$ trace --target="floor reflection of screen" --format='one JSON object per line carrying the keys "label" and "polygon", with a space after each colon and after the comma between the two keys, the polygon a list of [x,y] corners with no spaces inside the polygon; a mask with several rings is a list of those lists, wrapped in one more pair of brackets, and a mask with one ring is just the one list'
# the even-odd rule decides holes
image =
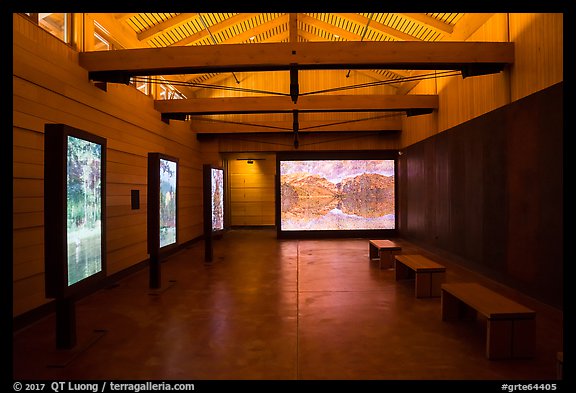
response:
{"label": "floor reflection of screen", "polygon": [[177,166],[176,162],[164,159],[160,159],[160,248],[171,244],[176,243],[176,192]]}
{"label": "floor reflection of screen", "polygon": [[223,169],[211,168],[211,175],[212,197],[212,230],[215,231],[223,230],[224,226],[224,204],[223,198],[224,186]]}
{"label": "floor reflection of screen", "polygon": [[102,194],[101,190],[102,166],[102,145],[74,137],[68,135],[67,140],[67,243],[68,257],[67,261],[68,273],[68,286],[72,285],[102,270],[102,231],[101,218]]}
{"label": "floor reflection of screen", "polygon": [[326,230],[349,230],[394,229],[395,225],[394,160],[305,160],[297,161],[280,161],[280,178],[281,230],[287,231]]}

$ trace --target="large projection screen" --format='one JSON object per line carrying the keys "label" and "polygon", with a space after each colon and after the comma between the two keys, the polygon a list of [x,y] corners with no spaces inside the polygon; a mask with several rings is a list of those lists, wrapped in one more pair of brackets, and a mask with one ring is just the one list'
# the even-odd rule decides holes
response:
{"label": "large projection screen", "polygon": [[61,298],[67,297],[105,277],[105,232],[106,140],[93,134],[62,124],[46,124],[45,129],[45,231],[46,293],[48,297]]}
{"label": "large projection screen", "polygon": [[279,237],[295,235],[303,236],[314,235],[336,236],[391,235],[396,229],[396,196],[395,187],[396,161],[392,154],[364,154],[341,153],[309,156],[278,156],[277,165],[278,192],[279,196],[277,209]]}

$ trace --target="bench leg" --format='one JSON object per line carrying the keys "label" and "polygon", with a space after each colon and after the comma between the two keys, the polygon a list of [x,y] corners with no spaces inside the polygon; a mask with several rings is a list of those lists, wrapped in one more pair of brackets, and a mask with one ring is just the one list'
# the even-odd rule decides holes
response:
{"label": "bench leg", "polygon": [[445,291],[441,291],[441,315],[443,321],[448,321],[455,320],[459,319],[461,304],[460,300],[451,294]]}
{"label": "bench leg", "polygon": [[432,289],[432,285],[431,281],[432,275],[431,273],[416,273],[415,284],[415,294],[416,298],[429,297],[431,296]]}
{"label": "bench leg", "polygon": [[397,260],[395,260],[395,280],[397,281],[406,279],[410,279],[414,278],[414,271],[410,268],[405,265],[401,262]]}
{"label": "bench leg", "polygon": [[535,335],[535,319],[501,320],[490,320],[489,318],[487,329],[486,356],[490,359],[517,358],[528,358],[533,356]]}
{"label": "bench leg", "polygon": [[395,260],[395,252],[390,250],[380,250],[380,269],[384,268],[387,269],[394,268]]}
{"label": "bench leg", "polygon": [[477,314],[476,310],[470,307],[448,292],[441,290],[441,310],[442,320],[446,321],[465,320],[472,321],[477,319]]}
{"label": "bench leg", "polygon": [[376,247],[371,243],[369,243],[369,258],[371,259],[375,259],[379,257],[378,248]]}
{"label": "bench leg", "polygon": [[431,286],[430,296],[433,297],[440,297],[441,295],[441,284],[445,282],[445,272],[435,272],[431,273],[431,281],[430,288]]}
{"label": "bench leg", "polygon": [[416,286],[416,298],[425,297],[441,297],[441,285],[445,280],[445,272],[423,272],[421,273],[416,273],[415,288]]}
{"label": "bench leg", "polygon": [[514,358],[530,358],[534,356],[536,335],[535,334],[536,329],[535,326],[535,319],[522,319],[520,320],[515,320],[513,327],[513,352],[512,354]]}

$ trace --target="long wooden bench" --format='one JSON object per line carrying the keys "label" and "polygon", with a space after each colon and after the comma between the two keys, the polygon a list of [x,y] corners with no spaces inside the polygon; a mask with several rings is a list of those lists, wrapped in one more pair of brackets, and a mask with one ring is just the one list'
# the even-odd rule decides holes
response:
{"label": "long wooden bench", "polygon": [[401,246],[389,240],[369,240],[369,256],[371,260],[378,258],[380,262],[379,263],[379,268],[382,269],[383,267],[387,269],[394,267],[394,256],[402,250]]}
{"label": "long wooden bench", "polygon": [[396,281],[408,279],[415,279],[415,295],[417,298],[428,297],[441,297],[441,285],[445,280],[446,267],[422,255],[414,254],[395,255],[395,277]]}
{"label": "long wooden bench", "polygon": [[533,356],[535,345],[535,322],[536,312],[512,300],[477,283],[443,283],[441,287],[441,310],[442,320],[446,321],[469,318],[479,313],[487,318],[486,357],[490,359],[517,358],[528,358]]}

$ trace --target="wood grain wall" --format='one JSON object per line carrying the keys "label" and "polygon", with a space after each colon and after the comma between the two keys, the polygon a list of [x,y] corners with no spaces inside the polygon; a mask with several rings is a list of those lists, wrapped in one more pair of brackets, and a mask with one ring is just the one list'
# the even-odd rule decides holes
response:
{"label": "wood grain wall", "polygon": [[405,149],[399,161],[399,231],[401,236],[411,239],[420,245],[451,254],[465,265],[554,306],[562,307],[563,257],[563,84],[559,83],[447,130]]}
{"label": "wood grain wall", "polygon": [[[228,154],[224,155],[227,170],[229,203],[229,225],[233,227],[238,226],[275,226],[275,192],[276,158],[274,153],[242,153],[240,154]],[[255,158],[251,164],[244,158]]]}
{"label": "wood grain wall", "polygon": [[439,94],[439,110],[434,114],[404,119],[401,146],[405,147],[424,139],[436,133],[442,132],[469,120],[562,81],[563,77],[563,15],[559,13],[496,13],[482,26],[467,38],[467,41],[492,41],[499,42],[510,41],[515,43],[515,63],[498,74],[465,78],[460,76],[440,78],[425,83],[421,82],[410,94]]}
{"label": "wood grain wall", "polygon": [[[108,139],[107,202],[107,241],[108,273],[113,274],[147,259],[146,244],[146,195],[147,153],[156,151],[180,158],[179,241],[186,242],[202,235],[201,196],[202,181],[198,141],[184,122],[173,122],[169,125],[161,121],[159,113],[153,109],[153,100],[129,86],[109,84],[107,93],[93,86],[88,79],[87,72],[78,66],[77,53],[59,40],[19,15],[14,14],[13,59],[13,312],[16,316],[48,302],[44,294],[44,213],[43,209],[44,127],[45,123],[64,123]],[[131,210],[130,193],[133,188],[140,191],[140,210]]]}

